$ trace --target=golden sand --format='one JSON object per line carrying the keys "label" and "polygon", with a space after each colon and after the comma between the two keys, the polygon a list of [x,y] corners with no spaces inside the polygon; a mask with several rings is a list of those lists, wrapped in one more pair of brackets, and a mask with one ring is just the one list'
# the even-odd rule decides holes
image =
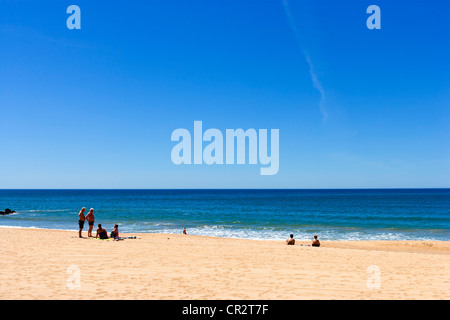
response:
{"label": "golden sand", "polygon": [[347,241],[323,242],[320,248],[306,246],[309,242],[297,241],[296,246],[287,246],[284,241],[264,241],[209,237],[177,234],[132,234],[142,238],[119,241],[108,241],[79,238],[77,232],[31,229],[1,228],[0,289],[0,299],[219,299],[382,299],[450,299],[450,243],[437,241]]}

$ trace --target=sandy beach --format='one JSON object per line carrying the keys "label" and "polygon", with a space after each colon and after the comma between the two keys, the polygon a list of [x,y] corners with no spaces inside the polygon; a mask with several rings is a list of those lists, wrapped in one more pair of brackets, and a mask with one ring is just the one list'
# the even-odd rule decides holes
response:
{"label": "sandy beach", "polygon": [[131,234],[141,239],[128,239],[121,241],[104,241],[78,237],[76,232],[36,229],[1,228],[0,287],[0,299],[7,300],[30,299],[224,299],[279,299],[283,300],[300,299],[450,299],[450,243],[435,241],[323,241],[320,248],[308,247],[309,241],[297,241],[296,246],[286,246],[284,241],[264,241],[221,238],[176,234]]}

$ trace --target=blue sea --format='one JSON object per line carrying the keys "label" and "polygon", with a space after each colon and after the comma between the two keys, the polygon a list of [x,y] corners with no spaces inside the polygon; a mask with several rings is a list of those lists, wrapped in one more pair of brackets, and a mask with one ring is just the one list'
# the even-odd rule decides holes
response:
{"label": "blue sea", "polygon": [[332,190],[278,190],[0,190],[0,211],[9,208],[18,212],[8,216],[0,216],[0,226],[71,230],[76,231],[78,227],[78,212],[83,207],[95,209],[95,226],[100,222],[109,232],[117,222],[122,233],[181,233],[185,226],[188,234],[223,237],[275,240],[285,240],[292,232],[297,240],[310,240],[316,233],[321,240],[450,240],[450,189],[368,189]]}

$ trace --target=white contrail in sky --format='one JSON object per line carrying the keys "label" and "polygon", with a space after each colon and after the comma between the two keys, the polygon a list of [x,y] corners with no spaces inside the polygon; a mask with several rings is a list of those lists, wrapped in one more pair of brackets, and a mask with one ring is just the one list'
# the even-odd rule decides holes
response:
{"label": "white contrail in sky", "polygon": [[290,11],[289,4],[287,0],[282,0],[283,6],[285,10],[289,23],[292,29],[297,40],[299,46],[309,67],[309,71],[310,73],[313,86],[320,94],[319,109],[322,115],[324,121],[328,116],[328,115],[325,109],[325,91],[315,71],[312,63],[310,57],[304,49],[302,45],[299,33]]}

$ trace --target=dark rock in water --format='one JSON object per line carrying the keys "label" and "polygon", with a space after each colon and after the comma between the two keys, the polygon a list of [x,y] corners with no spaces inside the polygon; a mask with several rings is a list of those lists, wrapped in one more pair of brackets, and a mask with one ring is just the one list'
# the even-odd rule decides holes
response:
{"label": "dark rock in water", "polygon": [[8,215],[16,212],[13,210],[11,210],[7,208],[7,209],[4,210],[6,211],[0,211],[0,215]]}

